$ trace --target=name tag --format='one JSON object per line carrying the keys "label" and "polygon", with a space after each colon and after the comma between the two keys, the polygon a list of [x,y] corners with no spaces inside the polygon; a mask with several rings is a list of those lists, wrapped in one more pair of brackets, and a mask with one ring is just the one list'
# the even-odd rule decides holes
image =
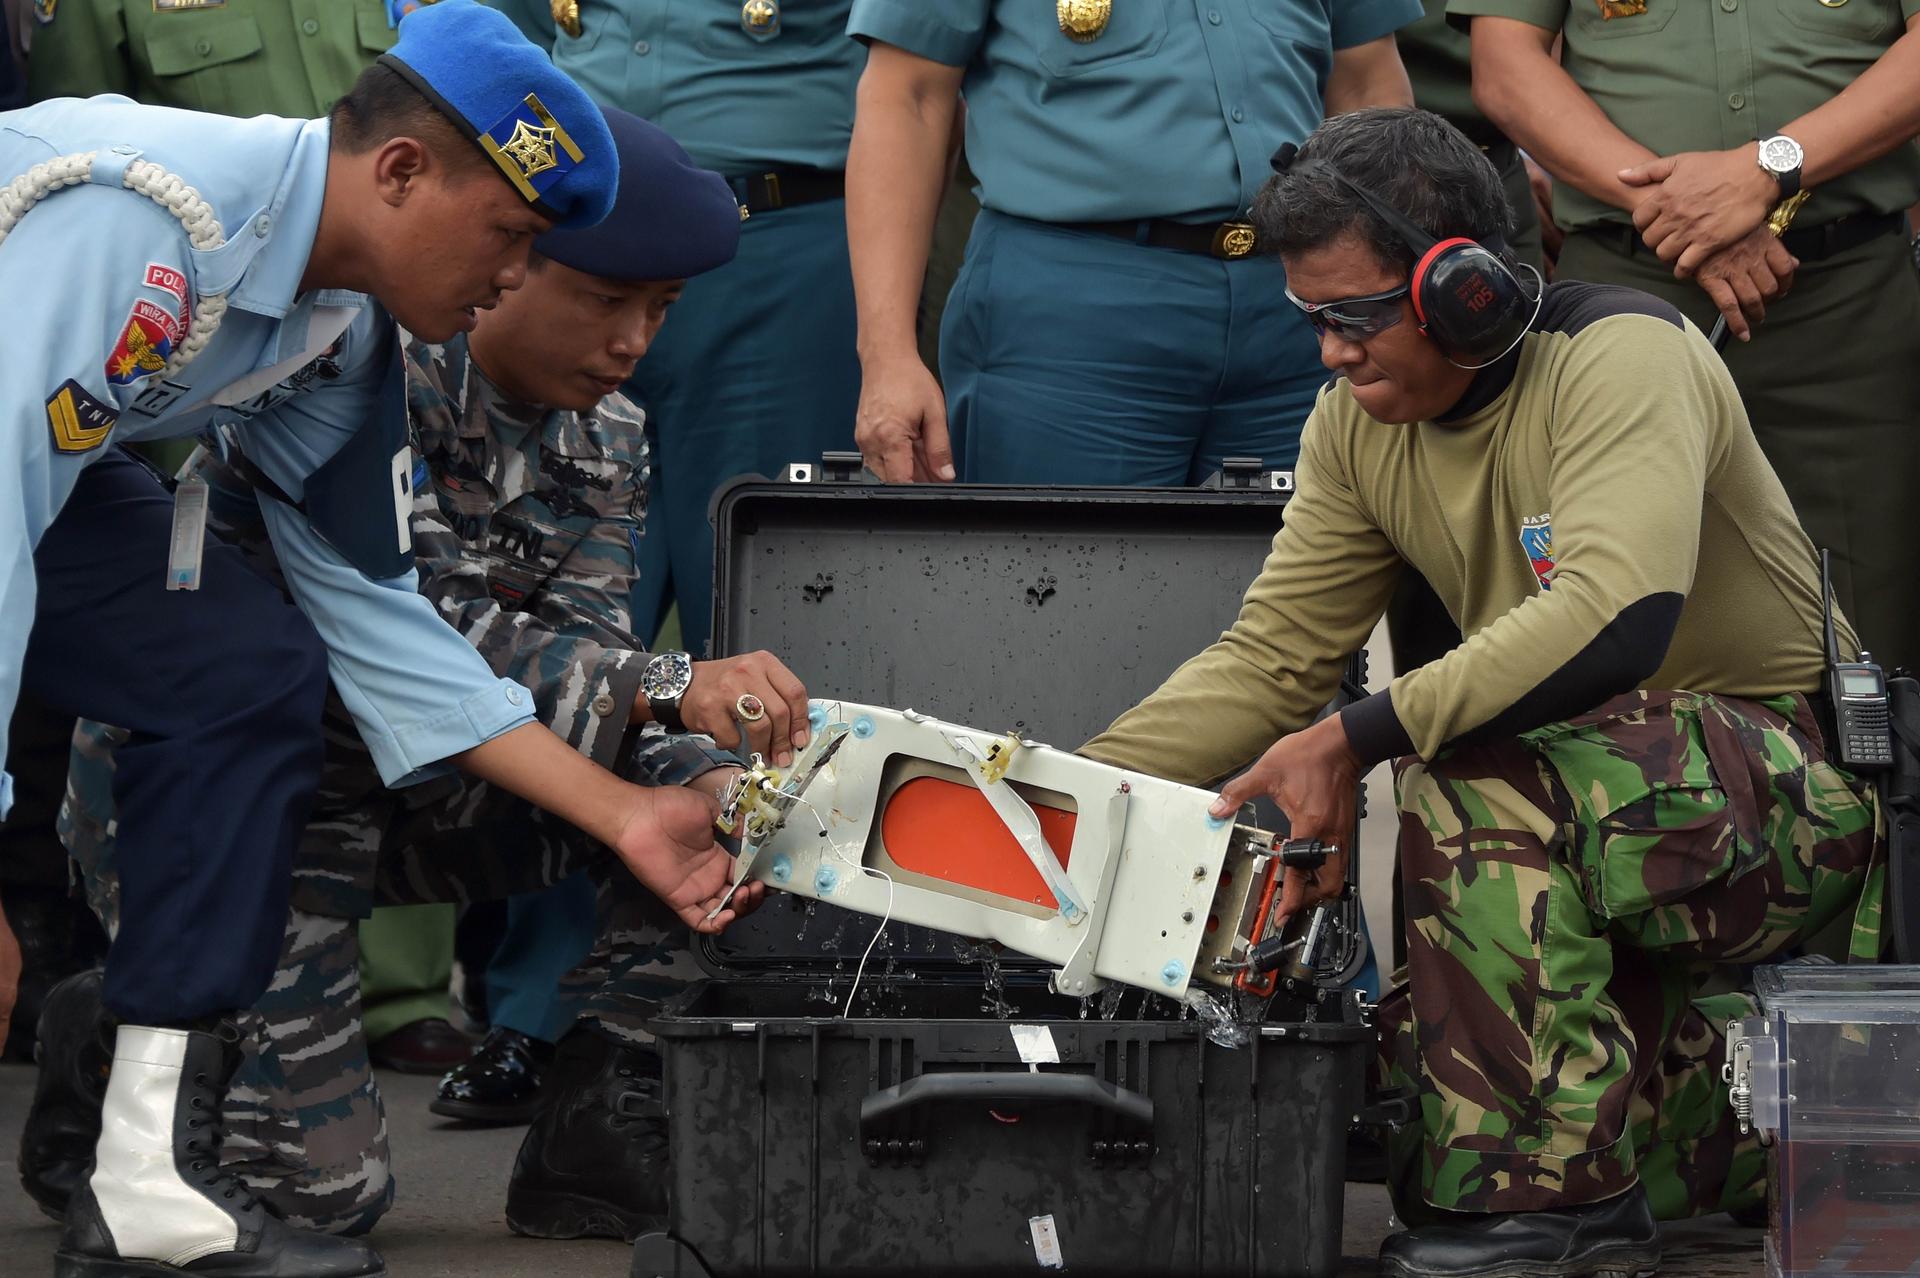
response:
{"label": "name tag", "polygon": [[227,0],[152,0],[153,12],[181,11],[225,7]]}
{"label": "name tag", "polygon": [[204,542],[208,513],[208,488],[204,481],[191,477],[176,486],[166,584],[167,591],[194,590],[199,589]]}

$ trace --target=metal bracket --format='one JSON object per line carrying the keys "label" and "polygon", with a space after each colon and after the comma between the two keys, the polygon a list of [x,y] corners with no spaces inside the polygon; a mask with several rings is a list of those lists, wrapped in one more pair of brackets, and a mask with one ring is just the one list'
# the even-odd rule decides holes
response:
{"label": "metal bracket", "polygon": [[1106,984],[1092,973],[1111,908],[1112,888],[1118,873],[1124,841],[1130,791],[1124,786],[1112,795],[1108,803],[1109,844],[1097,898],[1104,906],[1091,920],[1081,936],[1080,943],[1064,965],[1050,975],[1049,982],[1054,993],[1083,997],[1099,991]]}
{"label": "metal bracket", "polygon": [[1060,916],[1070,927],[1085,923],[1089,911],[1044,836],[1036,814],[1021,796],[1002,782],[1011,755],[1004,740],[995,744],[992,751],[982,751],[972,738],[961,733],[942,731],[940,735],[1026,854],[1055,899]]}

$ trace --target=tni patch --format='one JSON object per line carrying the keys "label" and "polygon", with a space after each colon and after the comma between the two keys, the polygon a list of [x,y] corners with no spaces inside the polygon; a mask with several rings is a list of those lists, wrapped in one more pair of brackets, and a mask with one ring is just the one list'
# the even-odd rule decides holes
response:
{"label": "tni patch", "polygon": [[57,452],[72,454],[89,452],[105,443],[118,418],[113,408],[95,398],[75,380],[68,379],[46,402],[53,447]]}
{"label": "tni patch", "polygon": [[125,385],[164,372],[169,357],[181,337],[181,326],[176,316],[164,308],[149,301],[137,299],[106,366],[106,376],[113,385]]}
{"label": "tni patch", "polygon": [[1551,578],[1556,566],[1550,513],[1523,518],[1519,532],[1520,543],[1530,562],[1531,567],[1543,592],[1551,589]]}

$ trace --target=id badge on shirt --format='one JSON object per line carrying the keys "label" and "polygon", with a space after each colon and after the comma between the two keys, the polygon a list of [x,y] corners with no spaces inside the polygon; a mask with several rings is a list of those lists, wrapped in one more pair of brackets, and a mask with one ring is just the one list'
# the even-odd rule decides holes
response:
{"label": "id badge on shirt", "polygon": [[205,482],[196,477],[180,481],[175,490],[173,516],[165,587],[168,591],[199,590],[205,532],[208,519],[209,490]]}
{"label": "id badge on shirt", "polygon": [[428,0],[386,0],[386,9],[390,27],[396,28],[402,18],[422,7]]}

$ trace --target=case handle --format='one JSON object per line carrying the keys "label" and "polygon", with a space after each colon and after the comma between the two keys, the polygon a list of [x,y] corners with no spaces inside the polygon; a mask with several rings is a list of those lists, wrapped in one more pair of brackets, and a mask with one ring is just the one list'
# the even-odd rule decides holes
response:
{"label": "case handle", "polygon": [[918,1075],[899,1084],[870,1093],[861,1101],[860,1120],[863,1135],[919,1106],[951,1102],[989,1103],[1018,1101],[1082,1105],[1111,1115],[1134,1128],[1150,1130],[1154,1122],[1155,1103],[1144,1095],[1085,1074],[1022,1070],[985,1072],[941,1072]]}

